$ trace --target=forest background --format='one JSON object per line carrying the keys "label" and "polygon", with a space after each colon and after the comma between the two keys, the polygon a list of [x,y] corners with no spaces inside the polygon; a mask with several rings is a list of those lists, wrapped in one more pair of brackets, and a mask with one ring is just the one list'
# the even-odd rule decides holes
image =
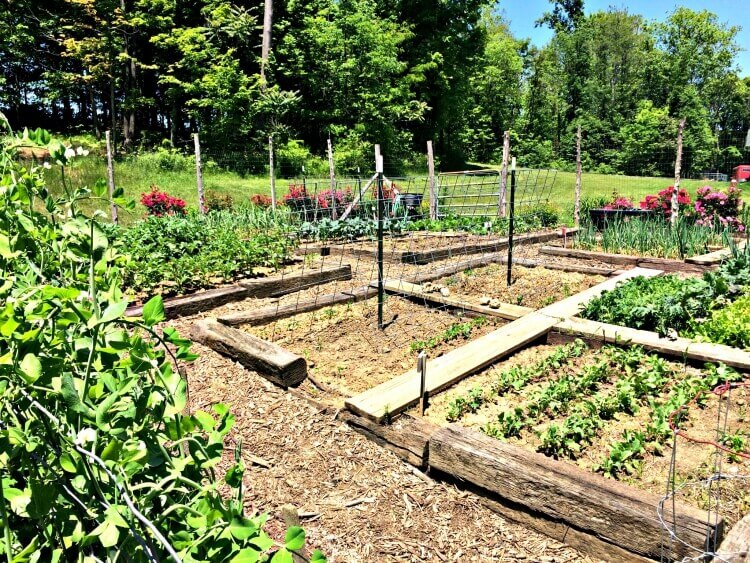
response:
{"label": "forest background", "polygon": [[571,169],[578,125],[584,132],[583,169],[599,173],[668,176],[673,172],[677,122],[686,118],[682,172],[688,178],[708,169],[725,172],[748,157],[745,142],[750,123],[750,77],[741,75],[736,64],[738,28],[710,12],[677,8],[661,21],[650,21],[619,7],[587,14],[583,0],[550,1],[550,9],[537,23],[554,31],[551,41],[541,48],[513,35],[502,17],[502,3],[479,0],[267,0],[273,7],[272,41],[267,63],[261,59],[264,0],[14,0],[0,3],[0,108],[15,127],[44,127],[67,135],[113,131],[119,152],[188,149],[192,133],[199,132],[208,152],[237,151],[245,155],[246,172],[262,173],[268,162],[268,136],[273,136],[279,170],[293,171],[325,154],[328,137],[334,141],[337,170],[372,169],[372,143],[379,143],[390,165],[403,170],[423,167],[426,140],[433,140],[441,169],[456,170],[470,162],[497,163],[501,157],[503,132],[510,129],[513,151],[522,166]]}

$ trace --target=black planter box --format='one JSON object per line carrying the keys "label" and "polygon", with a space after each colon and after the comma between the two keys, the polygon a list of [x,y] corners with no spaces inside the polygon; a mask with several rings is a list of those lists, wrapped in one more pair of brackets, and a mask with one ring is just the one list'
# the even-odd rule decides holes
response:
{"label": "black planter box", "polygon": [[617,220],[625,220],[629,218],[649,219],[657,216],[653,210],[637,209],[589,209],[589,217],[592,224],[597,230],[602,230],[609,224]]}

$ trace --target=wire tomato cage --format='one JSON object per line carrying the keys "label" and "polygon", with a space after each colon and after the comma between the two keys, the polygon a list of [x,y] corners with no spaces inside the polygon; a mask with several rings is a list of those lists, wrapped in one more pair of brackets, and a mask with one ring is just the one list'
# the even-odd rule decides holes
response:
{"label": "wire tomato cage", "polygon": [[[707,390],[703,389],[697,392],[692,399],[673,411],[667,419],[673,435],[672,452],[665,494],[658,504],[657,515],[665,533],[662,538],[661,561],[673,561],[668,554],[673,553],[673,545],[678,544],[694,555],[685,557],[680,561],[712,561],[730,563],[743,553],[738,552],[722,551],[718,544],[719,528],[722,524],[722,505],[726,488],[723,484],[730,481],[745,481],[750,479],[750,472],[740,473],[734,465],[735,471],[724,471],[725,458],[744,464],[744,469],[747,470],[750,451],[733,448],[722,442],[722,437],[726,436],[729,425],[729,417],[732,406],[732,392],[742,388],[750,388],[750,382],[728,382]],[[675,516],[678,496],[692,489],[700,489],[705,492],[707,533],[704,544],[700,546],[691,544],[682,538],[680,532],[680,524]],[[712,456],[711,473],[703,479],[688,481],[678,484],[677,466],[679,437],[689,443],[713,448]],[[686,414],[692,406],[699,406],[707,394],[717,397],[718,401],[715,431],[715,439],[698,438],[679,426],[686,418]],[[665,516],[671,504],[671,518]]]}

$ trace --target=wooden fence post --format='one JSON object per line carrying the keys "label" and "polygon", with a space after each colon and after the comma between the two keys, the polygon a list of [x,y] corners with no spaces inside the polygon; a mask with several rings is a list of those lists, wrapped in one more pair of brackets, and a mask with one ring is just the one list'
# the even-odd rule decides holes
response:
{"label": "wooden fence post", "polygon": [[438,216],[438,198],[435,175],[433,144],[431,140],[427,142],[428,169],[429,179],[429,215],[431,220],[437,220]]}
{"label": "wooden fence post", "polygon": [[199,210],[201,214],[205,214],[206,211],[205,206],[204,188],[202,170],[199,134],[195,132],[194,137],[195,157],[197,184],[198,196]]}
{"label": "wooden fence post", "polygon": [[678,126],[677,147],[675,166],[675,172],[674,189],[671,202],[671,216],[670,218],[672,226],[676,224],[679,214],[679,206],[678,195],[680,180],[683,143],[683,135],[686,119],[682,118]]}
{"label": "wooden fence post", "polygon": [[332,208],[331,219],[336,220],[337,219],[336,200],[336,189],[335,170],[334,165],[332,143],[330,137],[327,140],[327,146],[329,167],[331,200]]}
{"label": "wooden fence post", "polygon": [[111,138],[111,134],[108,129],[105,134],[107,151],[107,166],[108,184],[111,212],[111,216],[113,223],[118,224],[118,211],[113,199],[115,189],[113,156]]}
{"label": "wooden fence post", "polygon": [[272,210],[276,211],[277,205],[275,176],[274,155],[273,138],[270,134],[268,139],[269,145],[269,174],[270,182],[271,198],[271,202]]}
{"label": "wooden fence post", "polygon": [[498,204],[498,214],[501,218],[506,216],[506,194],[507,188],[508,166],[510,146],[510,142],[509,131],[505,131],[503,141],[503,155],[500,179],[500,186]]}
{"label": "wooden fence post", "polygon": [[576,170],[575,193],[574,222],[574,225],[577,229],[580,225],[580,207],[581,199],[582,177],[581,146],[581,138],[582,136],[580,123],[577,128],[576,145]]}

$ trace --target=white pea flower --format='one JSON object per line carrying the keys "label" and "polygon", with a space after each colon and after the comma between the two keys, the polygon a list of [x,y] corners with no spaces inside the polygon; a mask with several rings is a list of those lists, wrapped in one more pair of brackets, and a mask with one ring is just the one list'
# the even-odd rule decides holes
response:
{"label": "white pea flower", "polygon": [[82,154],[83,157],[88,156],[90,153],[90,151],[86,149],[83,149],[81,154]]}
{"label": "white pea flower", "polygon": [[69,148],[65,151],[64,155],[66,159],[70,159],[75,157],[76,155],[75,149]]}
{"label": "white pea flower", "polygon": [[76,150],[76,154],[80,156],[84,155],[83,154],[83,148],[80,146],[78,146]]}
{"label": "white pea flower", "polygon": [[75,437],[74,443],[79,446],[85,446],[86,444],[95,442],[96,438],[96,431],[92,428],[86,427],[79,431],[76,438]]}
{"label": "white pea flower", "polygon": [[137,449],[140,451],[144,451],[147,450],[147,447],[144,441],[140,440],[138,443]]}
{"label": "white pea flower", "polygon": [[45,161],[43,164],[43,168],[47,169],[51,169],[52,167],[52,165],[48,162]]}

